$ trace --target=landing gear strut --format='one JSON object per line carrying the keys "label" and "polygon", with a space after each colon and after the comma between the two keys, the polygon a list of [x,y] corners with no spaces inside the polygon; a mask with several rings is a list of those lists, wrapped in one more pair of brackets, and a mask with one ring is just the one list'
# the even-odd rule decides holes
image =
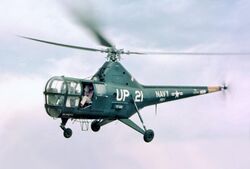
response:
{"label": "landing gear strut", "polygon": [[138,108],[135,102],[134,103],[135,107],[140,120],[143,126],[144,130],[143,137],[145,142],[147,142],[147,143],[152,141],[154,137],[154,133],[153,130],[149,129],[147,131],[145,124],[144,126],[144,122],[141,116]]}
{"label": "landing gear strut", "polygon": [[118,120],[125,124],[129,126],[130,127],[143,135],[143,138],[146,143],[147,141],[147,143],[152,141],[154,137],[154,133],[153,130],[149,129],[146,129],[146,126],[145,126],[142,118],[139,112],[139,110],[135,102],[134,101],[135,108],[140,120],[142,124],[143,128],[140,127],[135,123],[131,120],[129,119],[120,119]]}
{"label": "landing gear strut", "polygon": [[135,123],[132,120],[128,119],[120,119],[118,120],[130,127],[143,135],[143,137],[144,141],[148,143],[152,141],[154,137],[154,133],[153,130],[149,129],[147,130],[145,126],[145,129],[140,127]]}
{"label": "landing gear strut", "polygon": [[63,131],[63,134],[65,138],[70,138],[72,135],[72,130],[70,128],[66,128],[65,126],[68,120],[69,119],[63,118],[62,117],[62,122],[60,126]]}

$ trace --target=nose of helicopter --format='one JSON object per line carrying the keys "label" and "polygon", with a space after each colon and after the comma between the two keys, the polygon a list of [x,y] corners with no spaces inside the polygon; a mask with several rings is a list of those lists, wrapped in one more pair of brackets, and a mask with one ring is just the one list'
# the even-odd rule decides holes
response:
{"label": "nose of helicopter", "polygon": [[53,78],[49,79],[46,85],[44,94],[45,96],[45,107],[48,114],[50,116],[54,118],[56,118],[60,116],[61,112],[62,104],[63,106],[66,90],[66,86],[62,77],[51,77]]}
{"label": "nose of helicopter", "polygon": [[83,90],[82,83],[83,83],[81,79],[74,78],[61,76],[55,76],[48,80],[47,84],[46,85],[44,93],[45,97],[45,107],[48,115],[54,118],[57,118],[61,116],[63,112],[70,110],[79,106],[80,98],[81,100]]}

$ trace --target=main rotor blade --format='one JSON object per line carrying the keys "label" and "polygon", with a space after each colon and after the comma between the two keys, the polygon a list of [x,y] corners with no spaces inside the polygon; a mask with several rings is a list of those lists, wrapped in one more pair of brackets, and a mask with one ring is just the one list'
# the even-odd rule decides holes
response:
{"label": "main rotor blade", "polygon": [[77,46],[64,44],[55,42],[47,41],[39,39],[32,38],[30,37],[21,36],[17,35],[20,37],[26,39],[35,41],[43,43],[45,43],[58,46],[70,48],[84,50],[90,51],[101,52],[105,52],[105,50],[92,48]]}
{"label": "main rotor blade", "polygon": [[68,6],[70,12],[74,20],[76,20],[78,24],[82,27],[87,28],[95,37],[101,45],[108,47],[113,47],[112,43],[101,33],[100,28],[98,25],[97,19],[93,16],[90,15],[92,14],[86,13],[87,11],[82,10],[80,6]]}
{"label": "main rotor blade", "polygon": [[108,47],[112,47],[113,45],[112,46],[111,42],[108,41],[101,32],[97,30],[98,29],[93,26],[90,25],[86,27],[90,28],[89,29],[94,35],[101,45]]}
{"label": "main rotor blade", "polygon": [[234,52],[214,52],[216,53],[210,52],[135,52],[127,51],[129,52],[124,52],[124,54],[131,54],[146,55],[250,55],[250,53],[246,53]]}

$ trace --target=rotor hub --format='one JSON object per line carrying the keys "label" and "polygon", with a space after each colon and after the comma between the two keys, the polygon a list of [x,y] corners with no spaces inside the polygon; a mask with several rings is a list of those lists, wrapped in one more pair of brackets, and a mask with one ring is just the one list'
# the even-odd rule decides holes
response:
{"label": "rotor hub", "polygon": [[103,52],[107,53],[107,59],[108,61],[112,61],[114,62],[118,60],[118,62],[121,58],[121,54],[125,54],[124,50],[122,49],[116,49],[115,47],[111,47],[109,48],[108,48]]}

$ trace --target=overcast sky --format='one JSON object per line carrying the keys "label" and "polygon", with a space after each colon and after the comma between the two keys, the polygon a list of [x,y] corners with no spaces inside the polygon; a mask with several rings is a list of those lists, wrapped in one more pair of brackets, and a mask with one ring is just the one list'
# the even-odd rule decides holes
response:
{"label": "overcast sky", "polygon": [[[73,137],[65,140],[59,127],[60,120],[54,120],[47,115],[44,109],[44,101],[43,92],[46,81],[53,75],[62,75],[83,78],[94,74],[105,60],[105,55],[101,54],[63,48],[20,39],[15,35],[22,35],[76,45],[92,47],[100,47],[88,31],[77,24],[68,11],[68,5],[75,5],[84,10],[85,15],[94,16],[104,34],[119,48],[138,51],[180,51],[203,52],[250,52],[250,21],[249,17],[250,2],[246,0],[206,0],[202,1],[194,0],[165,0],[159,1],[147,0],[127,1],[115,0],[96,0],[90,3],[81,3],[74,1],[44,0],[40,1],[32,0],[1,0],[0,11],[0,72],[1,113],[0,124],[0,162],[1,168],[53,168],[57,169],[76,168],[97,168],[108,169],[112,168],[131,169],[145,168],[198,169],[245,169],[250,167],[250,111],[249,107],[250,65],[250,56],[123,56],[121,62],[134,76],[138,81],[144,84],[185,85],[219,85],[225,82],[229,84],[229,91],[222,93],[217,93],[163,104],[158,106],[158,114],[154,114],[154,107],[145,108],[141,112],[147,127],[155,130],[155,138],[150,144],[144,143],[142,136],[131,129],[117,122],[104,126],[98,133],[88,132],[81,132],[79,125],[70,123],[66,124],[73,129]],[[139,123],[137,116],[131,118]]]}

